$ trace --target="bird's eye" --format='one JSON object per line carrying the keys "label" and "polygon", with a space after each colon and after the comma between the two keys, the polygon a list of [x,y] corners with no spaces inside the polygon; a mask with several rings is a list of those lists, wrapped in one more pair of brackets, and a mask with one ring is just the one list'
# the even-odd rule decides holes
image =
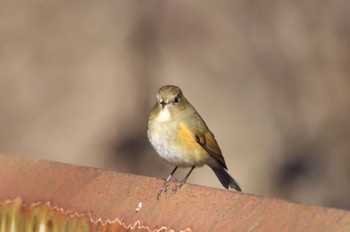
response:
{"label": "bird's eye", "polygon": [[183,96],[181,91],[178,93],[177,94],[174,99],[174,103],[176,104],[179,103],[181,97]]}

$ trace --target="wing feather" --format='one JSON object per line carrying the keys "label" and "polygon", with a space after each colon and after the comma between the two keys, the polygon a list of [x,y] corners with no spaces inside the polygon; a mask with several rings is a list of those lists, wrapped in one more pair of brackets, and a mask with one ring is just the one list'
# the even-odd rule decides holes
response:
{"label": "wing feather", "polygon": [[227,167],[223,156],[219,146],[212,132],[211,131],[207,131],[205,134],[197,133],[195,135],[197,143],[199,143],[209,154],[211,156],[217,161],[226,169],[227,169]]}

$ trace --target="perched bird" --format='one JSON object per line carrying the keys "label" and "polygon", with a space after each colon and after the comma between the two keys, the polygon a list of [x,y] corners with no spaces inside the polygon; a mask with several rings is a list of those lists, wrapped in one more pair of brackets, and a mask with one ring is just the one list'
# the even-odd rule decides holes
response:
{"label": "perched bird", "polygon": [[167,85],[160,88],[156,97],[157,101],[150,114],[148,124],[148,137],[150,142],[161,158],[175,167],[165,182],[163,187],[158,194],[158,200],[163,192],[166,192],[171,181],[176,180],[173,176],[178,167],[191,167],[191,169],[182,181],[178,182],[176,186],[173,190],[175,193],[184,184],[195,167],[199,167],[206,164],[212,169],[222,184],[226,188],[232,188],[238,191],[242,191],[237,182],[233,179],[227,171],[227,167],[223,156],[219,146],[213,134],[208,128],[204,121],[192,105],[187,100],[179,87],[171,85]]}

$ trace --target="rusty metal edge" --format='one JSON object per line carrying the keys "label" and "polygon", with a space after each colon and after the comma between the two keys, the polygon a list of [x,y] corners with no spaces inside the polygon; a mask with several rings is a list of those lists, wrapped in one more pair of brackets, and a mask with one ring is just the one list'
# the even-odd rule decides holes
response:
{"label": "rusty metal edge", "polygon": [[156,194],[163,184],[163,180],[149,177],[126,174],[103,170],[29,158],[6,154],[0,154],[0,203],[20,197],[24,204],[31,204],[39,202],[44,204],[48,202],[53,205],[79,213],[90,215],[93,221],[110,222],[118,220],[126,226],[133,226],[137,223],[152,230],[169,231],[173,230],[178,231],[184,230],[191,231],[350,231],[350,212],[331,208],[289,202],[283,200],[187,184],[175,194],[167,193],[157,201]]}

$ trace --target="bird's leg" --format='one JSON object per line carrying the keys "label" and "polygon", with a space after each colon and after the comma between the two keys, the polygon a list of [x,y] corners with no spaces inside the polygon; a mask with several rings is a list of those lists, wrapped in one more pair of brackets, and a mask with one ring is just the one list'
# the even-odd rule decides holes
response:
{"label": "bird's leg", "polygon": [[176,185],[172,190],[174,194],[175,193],[182,187],[185,182],[186,184],[186,182],[188,178],[192,172],[194,170],[195,166],[192,166],[190,170],[183,180],[182,179],[179,183],[178,181]]}
{"label": "bird's leg", "polygon": [[160,189],[157,195],[157,199],[159,200],[160,196],[165,192],[167,192],[169,186],[171,181],[176,180],[174,181],[178,181],[173,177],[173,175],[177,169],[178,167],[176,166],[168,177],[165,181],[163,186],[162,189]]}

